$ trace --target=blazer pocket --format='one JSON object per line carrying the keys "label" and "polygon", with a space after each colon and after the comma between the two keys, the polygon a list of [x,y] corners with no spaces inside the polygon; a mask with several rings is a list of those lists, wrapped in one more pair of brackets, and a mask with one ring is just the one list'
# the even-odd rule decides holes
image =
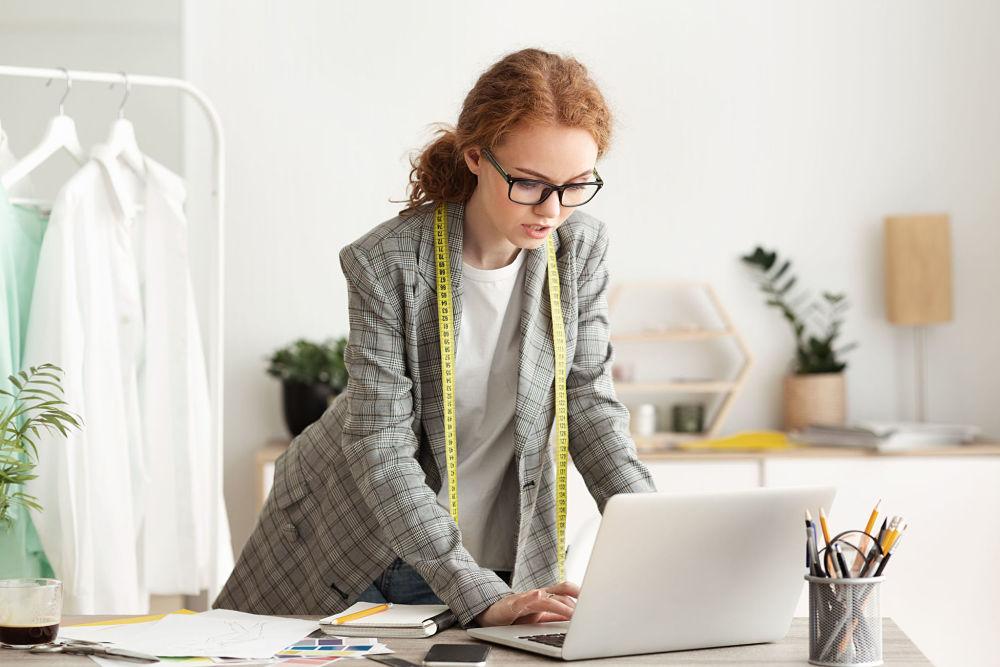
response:
{"label": "blazer pocket", "polygon": [[286,451],[276,462],[271,493],[278,508],[286,509],[310,494],[311,490],[305,474],[302,471],[297,459],[289,456],[290,452]]}
{"label": "blazer pocket", "polygon": [[273,516],[276,527],[282,541],[294,543],[299,543],[307,540],[316,533],[319,508],[319,500],[315,495],[313,488],[300,466],[297,458],[290,457],[285,454],[276,462],[274,481],[271,492],[275,510]]}

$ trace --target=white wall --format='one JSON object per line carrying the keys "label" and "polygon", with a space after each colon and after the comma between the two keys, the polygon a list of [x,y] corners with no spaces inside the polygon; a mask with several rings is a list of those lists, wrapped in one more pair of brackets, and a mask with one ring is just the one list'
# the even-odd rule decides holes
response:
{"label": "white wall", "polygon": [[[137,71],[189,77],[217,102],[228,134],[226,490],[237,550],[248,536],[254,519],[253,455],[269,437],[283,435],[278,384],[264,374],[266,355],[291,339],[347,333],[345,287],[337,261],[338,249],[399,210],[408,172],[407,153],[425,144],[433,122],[454,122],[465,93],[482,71],[504,53],[530,45],[574,54],[589,66],[617,113],[618,132],[614,148],[599,168],[609,185],[588,209],[610,225],[612,238],[611,270],[615,281],[693,279],[714,284],[758,360],[724,431],[780,426],[780,378],[792,354],[789,331],[777,315],[766,310],[736,258],[761,242],[794,256],[803,282],[812,289],[846,290],[852,301],[845,338],[861,341],[848,370],[852,418],[906,418],[912,415],[910,337],[884,320],[881,285],[881,218],[890,212],[947,211],[952,215],[955,253],[956,321],[930,332],[930,419],[980,423],[988,433],[1000,434],[1000,351],[993,340],[1000,318],[993,294],[1000,278],[1000,85],[998,81],[1000,5],[988,0],[847,2],[593,2],[388,2],[164,2],[8,0],[0,8],[0,63]],[[189,177],[196,276],[207,317],[213,229],[208,203],[208,141],[202,117],[189,112],[181,130],[174,93],[134,93],[128,107],[145,150]],[[0,80],[0,117],[17,152],[31,147],[54,109],[62,86]],[[67,102],[86,146],[102,139],[121,93],[81,86]],[[64,162],[41,180],[54,185],[70,167]]]}
{"label": "white wall", "polygon": [[[49,0],[40,3],[29,0],[5,0],[0,6],[0,64],[33,67],[65,67],[69,69],[111,71],[178,76],[181,68],[179,17],[180,0],[159,1],[155,0]],[[47,88],[44,80],[0,78],[0,121],[16,154],[23,155],[39,143],[49,119],[58,112],[58,102],[66,87],[62,80],[56,80]],[[168,167],[179,171],[182,162],[181,119],[178,93],[164,90],[133,89],[125,108],[126,116],[134,122],[138,142],[149,155]],[[110,89],[107,84],[75,83],[65,103],[65,112],[75,120],[84,150],[106,138],[124,92],[123,84]],[[69,156],[59,156],[31,176],[41,196],[52,197],[75,168]]]}
{"label": "white wall", "polygon": [[[610,225],[612,279],[695,279],[713,282],[758,359],[724,431],[780,426],[780,378],[792,354],[790,333],[777,314],[766,310],[736,258],[758,243],[771,244],[794,257],[807,287],[847,291],[852,301],[844,339],[860,341],[849,368],[850,413],[853,418],[907,418],[912,412],[910,335],[886,324],[882,298],[881,218],[890,212],[947,211],[952,215],[955,253],[956,321],[929,332],[930,419],[975,422],[999,434],[1000,349],[992,341],[1000,319],[993,293],[1000,278],[995,252],[1000,245],[1000,93],[998,81],[1000,5],[989,2],[532,2],[342,3],[188,2],[184,15],[185,73],[217,101],[229,138],[229,222],[226,360],[227,492],[237,548],[252,529],[253,454],[269,437],[283,435],[278,384],[264,374],[266,354],[295,337],[339,335],[347,330],[345,287],[337,260],[338,249],[402,208],[387,201],[404,197],[408,154],[430,138],[429,123],[454,121],[465,93],[484,69],[506,52],[531,45],[574,54],[587,64],[618,114],[618,140],[599,169],[609,185],[588,209]],[[203,164],[206,156],[195,150],[188,160]]]}

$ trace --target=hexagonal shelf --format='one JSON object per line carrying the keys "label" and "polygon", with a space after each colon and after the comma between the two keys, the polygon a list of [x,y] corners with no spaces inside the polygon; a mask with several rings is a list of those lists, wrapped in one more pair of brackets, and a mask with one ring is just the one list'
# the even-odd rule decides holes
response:
{"label": "hexagonal shelf", "polygon": [[[628,283],[614,287],[609,298],[609,318],[612,323],[612,342],[616,345],[615,386],[620,398],[633,395],[692,394],[723,394],[722,401],[701,433],[694,434],[657,430],[653,436],[642,436],[632,433],[638,449],[646,451],[668,448],[681,442],[716,437],[753,363],[753,357],[712,287],[706,283]],[[635,381],[633,372],[626,372],[630,365],[621,356],[621,343],[654,344],[658,343],[722,341],[729,338],[734,342],[742,362],[734,377],[727,379],[682,377],[666,381]],[[649,317],[653,294],[684,294],[689,301],[688,309],[696,311],[698,301],[705,312],[688,316],[698,318],[697,323],[655,322],[644,321],[637,327],[634,322],[622,332],[614,332],[628,318],[628,301],[638,293],[643,317]],[[705,325],[705,319],[714,319],[717,324]]]}

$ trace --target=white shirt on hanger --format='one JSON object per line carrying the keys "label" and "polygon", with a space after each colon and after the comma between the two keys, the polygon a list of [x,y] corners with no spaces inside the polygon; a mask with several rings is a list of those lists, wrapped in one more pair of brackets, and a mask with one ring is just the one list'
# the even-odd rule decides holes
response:
{"label": "white shirt on hanger", "polygon": [[[184,189],[180,178],[147,157],[141,179],[101,147],[94,148],[91,159],[67,183],[57,197],[40,257],[26,350],[26,364],[51,362],[63,367],[67,404],[84,419],[84,427],[67,438],[42,437],[39,476],[28,488],[46,508],[35,516],[39,534],[56,573],[65,583],[64,613],[145,613],[150,593],[194,593],[215,583],[217,561],[233,563],[224,505],[213,475],[216,448],[212,435],[205,365],[188,271],[186,224],[183,213]],[[221,513],[215,536],[210,530],[211,508]]]}
{"label": "white shirt on hanger", "polygon": [[[1,175],[16,164],[18,160],[11,150],[8,139],[4,130],[0,127],[0,175]],[[34,190],[31,181],[28,177],[24,177],[14,184],[7,194],[11,198],[29,198],[34,197]]]}

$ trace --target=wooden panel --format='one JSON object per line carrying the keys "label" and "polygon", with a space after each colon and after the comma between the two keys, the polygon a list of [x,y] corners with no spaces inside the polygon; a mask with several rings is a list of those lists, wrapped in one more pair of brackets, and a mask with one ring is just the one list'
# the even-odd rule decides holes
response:
{"label": "wooden panel", "polygon": [[910,325],[946,322],[952,320],[952,275],[951,244],[948,215],[931,215],[890,216],[885,219],[885,278],[887,317],[893,324]]}

